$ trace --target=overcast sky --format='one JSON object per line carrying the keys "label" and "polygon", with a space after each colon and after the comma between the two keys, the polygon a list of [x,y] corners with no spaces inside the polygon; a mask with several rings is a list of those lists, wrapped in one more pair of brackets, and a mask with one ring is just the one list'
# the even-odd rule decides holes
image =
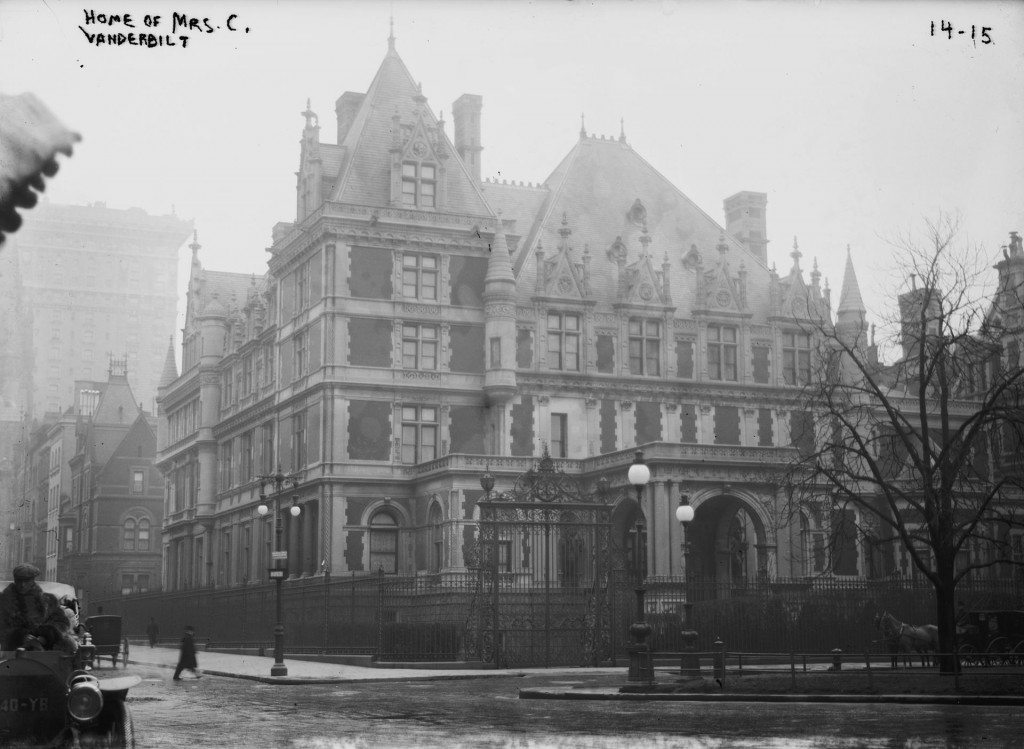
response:
{"label": "overcast sky", "polygon": [[[334,142],[334,102],[345,90],[366,91],[387,49],[389,15],[393,14],[398,51],[437,114],[465,92],[483,95],[483,175],[541,183],[577,140],[582,112],[588,132],[618,136],[622,117],[630,145],[720,223],[723,198],[743,189],[768,193],[769,262],[787,271],[794,236],[798,236],[805,270],[816,256],[837,304],[847,243],[851,246],[865,298],[873,313],[894,289],[893,252],[884,241],[942,210],[962,212],[967,238],[994,260],[1011,230],[1024,230],[1024,3],[656,2],[303,2],[104,3],[93,10],[132,13],[137,31],[171,35],[176,47],[92,46],[83,33],[87,4],[36,0],[4,0],[0,5],[0,92],[32,91],[84,139],[47,189],[51,201],[66,203],[105,201],[109,207],[135,207],[196,220],[205,268],[263,273],[274,222],[295,220],[294,176],[306,99],[320,116],[322,140]],[[173,12],[208,18],[214,33],[189,32],[185,48],[171,28]],[[179,287],[184,290],[189,252],[183,244]],[[145,14],[162,16],[156,28],[145,28]],[[940,31],[944,19],[954,26],[953,40]],[[994,43],[982,44],[982,26]]]}

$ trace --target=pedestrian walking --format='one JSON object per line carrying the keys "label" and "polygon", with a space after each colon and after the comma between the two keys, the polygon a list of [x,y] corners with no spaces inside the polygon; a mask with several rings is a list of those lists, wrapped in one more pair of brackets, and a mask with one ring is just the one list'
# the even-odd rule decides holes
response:
{"label": "pedestrian walking", "polygon": [[146,631],[150,647],[155,647],[159,633],[159,629],[154,617],[151,617],[149,624],[147,626]]}
{"label": "pedestrian walking", "polygon": [[181,680],[181,671],[190,669],[197,679],[201,677],[197,669],[197,663],[194,636],[194,628],[186,625],[181,642],[178,663],[173,678],[175,680]]}

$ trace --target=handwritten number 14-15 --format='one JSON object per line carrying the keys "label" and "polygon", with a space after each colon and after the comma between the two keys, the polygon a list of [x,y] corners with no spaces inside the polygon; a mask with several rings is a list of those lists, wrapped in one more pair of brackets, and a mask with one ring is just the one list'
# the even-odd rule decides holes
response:
{"label": "handwritten number 14-15", "polygon": [[[937,30],[940,34],[945,33],[950,40],[957,36],[965,36],[969,33],[966,28],[962,29],[955,29],[950,22],[943,20],[939,22],[938,29],[936,22],[931,21],[931,36],[936,36]],[[971,25],[969,34],[971,39],[976,45],[978,40],[983,44],[993,44],[994,42],[989,33],[993,28],[986,26],[979,27]]]}

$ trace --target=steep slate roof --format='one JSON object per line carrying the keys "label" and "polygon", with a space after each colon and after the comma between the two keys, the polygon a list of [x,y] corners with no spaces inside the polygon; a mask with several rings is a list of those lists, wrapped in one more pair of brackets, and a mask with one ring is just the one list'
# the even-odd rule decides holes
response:
{"label": "steep slate roof", "polygon": [[550,195],[550,189],[544,185],[532,186],[513,185],[489,181],[485,181],[480,185],[484,196],[493,210],[502,210],[502,220],[515,222],[509,231],[524,238],[532,230],[544,204]]}
{"label": "steep slate roof", "polygon": [[229,310],[235,307],[240,308],[245,305],[253,274],[204,270],[203,275],[205,282],[203,289],[203,300],[207,303],[216,296]]}
{"label": "steep slate roof", "polygon": [[[410,73],[394,48],[393,39],[389,43],[389,49],[362,102],[342,145],[348,156],[330,201],[361,205],[388,206],[390,202],[390,149],[392,142],[392,117],[397,112],[403,125],[416,123],[414,111],[419,106],[414,99],[420,92]],[[492,213],[483,198],[478,186],[468,172],[445,134],[449,155],[446,165],[448,174],[446,212],[490,217]],[[422,108],[424,123],[435,127],[438,121],[425,103]]]}
{"label": "steep slate roof", "polygon": [[[583,136],[544,183],[550,191],[527,234],[517,217],[517,233],[525,234],[514,259],[520,295],[532,295],[536,277],[534,254],[539,240],[549,256],[558,245],[563,212],[573,233],[569,239],[578,260],[587,244],[592,256],[592,284],[596,298],[615,299],[617,291],[617,267],[607,251],[620,235],[628,250],[628,264],[636,260],[639,252],[642,226],[626,216],[637,198],[645,208],[652,263],[659,269],[666,252],[669,258],[672,295],[680,314],[688,312],[695,293],[695,273],[684,268],[680,259],[694,244],[702,255],[706,269],[715,265],[720,258],[716,248],[723,236],[732,275],[738,271],[741,259],[750,275],[747,283],[748,307],[759,318],[767,314],[769,279],[766,265],[750,254],[723,228],[623,141]],[[504,199],[510,190],[496,191],[485,185],[492,207],[506,209]]]}
{"label": "steep slate roof", "polygon": [[[149,420],[141,412],[129,427],[120,429],[120,437],[104,460],[99,461],[104,465],[97,478],[100,482],[108,484],[127,484],[128,476],[127,466],[134,464],[138,464],[152,458],[156,451],[156,435]],[[140,456],[138,446],[142,447]]]}

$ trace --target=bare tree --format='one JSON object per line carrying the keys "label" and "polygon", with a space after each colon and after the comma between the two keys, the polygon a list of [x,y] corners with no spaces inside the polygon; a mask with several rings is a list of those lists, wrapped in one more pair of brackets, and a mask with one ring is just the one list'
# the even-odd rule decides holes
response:
{"label": "bare tree", "polygon": [[1000,282],[994,292],[984,286],[992,271],[980,263],[981,253],[960,240],[957,218],[944,216],[928,223],[924,242],[905,235],[892,242],[911,288],[899,296],[899,311],[887,327],[899,354],[893,364],[880,361],[873,328],[868,342],[864,314],[841,308],[838,321],[822,320],[813,332],[820,344],[816,377],[807,389],[808,425],[803,435],[794,430],[794,442],[805,444],[802,458],[789,474],[791,494],[798,503],[825,502],[833,512],[832,540],[837,541],[857,533],[901,545],[913,564],[935,589],[941,670],[957,669],[955,593],[958,583],[981,568],[1021,562],[1012,552],[1010,528],[1022,525],[1021,449],[1024,444],[1024,375],[1017,354],[1024,313],[1020,291],[1024,280],[1024,255],[1016,232],[997,267]]}

